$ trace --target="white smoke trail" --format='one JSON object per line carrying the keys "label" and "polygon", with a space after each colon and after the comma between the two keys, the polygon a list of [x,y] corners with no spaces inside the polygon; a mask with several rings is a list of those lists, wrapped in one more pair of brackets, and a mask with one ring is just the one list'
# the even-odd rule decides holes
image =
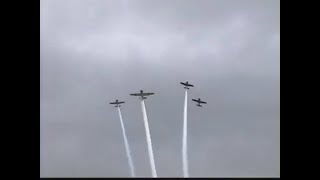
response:
{"label": "white smoke trail", "polygon": [[187,148],[187,108],[188,92],[186,88],[185,94],[184,109],[184,113],[183,130],[183,136],[182,153],[183,169],[183,173],[185,178],[189,177],[188,166]]}
{"label": "white smoke trail", "polygon": [[129,165],[131,174],[131,177],[135,177],[135,170],[131,155],[131,152],[127,138],[125,129],[122,117],[122,115],[120,107],[118,107],[118,109],[120,120],[121,125],[123,134],[124,141],[127,155]]}
{"label": "white smoke trail", "polygon": [[148,122],[148,120],[146,110],[145,104],[143,99],[142,98],[141,103],[143,116],[145,129],[146,133],[148,148],[149,156],[150,160],[150,164],[152,172],[152,177],[155,178],[157,177],[157,175],[154,159],[153,153],[152,144],[150,133]]}

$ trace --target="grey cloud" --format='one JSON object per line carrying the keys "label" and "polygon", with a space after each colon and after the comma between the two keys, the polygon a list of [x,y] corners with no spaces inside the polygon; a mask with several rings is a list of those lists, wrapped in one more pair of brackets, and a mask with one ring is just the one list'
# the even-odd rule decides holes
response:
{"label": "grey cloud", "polygon": [[151,177],[141,110],[139,99],[127,95],[140,89],[156,92],[155,96],[148,98],[146,103],[154,149],[156,167],[160,177],[182,177],[181,153],[184,89],[177,83],[188,80],[197,86],[190,90],[189,98],[201,97],[209,103],[202,108],[195,107],[193,102],[189,101],[188,119],[189,123],[189,168],[191,177],[260,176],[280,176],[280,24],[279,0],[226,0],[206,0],[122,1],[68,0],[64,1],[44,0],[41,3],[41,54],[41,155],[41,177],[126,177],[130,175],[127,163],[118,115],[115,108],[107,103],[117,98],[126,101],[122,111],[138,177]]}

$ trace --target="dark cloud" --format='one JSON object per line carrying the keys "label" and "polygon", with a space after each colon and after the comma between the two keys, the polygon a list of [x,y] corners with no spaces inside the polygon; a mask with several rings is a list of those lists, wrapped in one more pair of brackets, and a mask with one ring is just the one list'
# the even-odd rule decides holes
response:
{"label": "dark cloud", "polygon": [[188,119],[189,123],[189,169],[191,177],[252,176],[280,176],[280,24],[280,2],[275,0],[200,0],[161,0],[149,1],[145,0],[127,1],[68,0],[64,1],[45,0],[41,2],[41,165],[41,177],[123,177],[130,176],[121,131],[118,114],[115,108],[107,103],[117,98],[127,102],[122,109],[137,176],[146,177],[151,176],[140,103],[138,99],[127,94],[141,90],[156,92],[155,96],[148,98],[146,102],[157,170],[160,177],[182,177],[181,151],[184,89],[179,85],[179,81],[191,81],[196,87],[190,90],[189,97],[194,98],[200,97],[209,103],[202,108],[195,107],[193,102],[189,101]]}

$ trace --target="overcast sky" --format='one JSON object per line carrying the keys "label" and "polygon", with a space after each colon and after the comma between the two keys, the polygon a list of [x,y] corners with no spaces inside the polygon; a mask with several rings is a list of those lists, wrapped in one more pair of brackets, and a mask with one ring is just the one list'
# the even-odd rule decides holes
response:
{"label": "overcast sky", "polygon": [[[157,171],[159,177],[182,177],[182,159],[181,155],[184,91],[179,81],[188,81],[196,86],[189,91],[188,124],[188,138],[189,172],[191,177],[280,176],[280,2],[276,0],[62,0],[42,0],[40,9],[41,63],[41,155],[40,176],[46,177],[129,177],[130,173],[126,157],[119,119],[116,108],[108,103],[117,99],[127,102],[121,107],[137,175],[144,178],[151,176],[140,102],[138,98],[128,95],[141,89],[156,93],[146,100],[147,109]],[[199,97],[209,103],[200,109],[190,99]]]}

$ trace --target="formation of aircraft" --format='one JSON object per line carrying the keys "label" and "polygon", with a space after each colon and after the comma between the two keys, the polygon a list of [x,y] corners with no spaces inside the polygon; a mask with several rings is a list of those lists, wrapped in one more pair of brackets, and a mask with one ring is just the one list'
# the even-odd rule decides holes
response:
{"label": "formation of aircraft", "polygon": [[202,104],[206,104],[208,103],[200,100],[202,99],[199,98],[197,99],[191,99],[194,101],[198,103],[197,106],[202,107],[201,103]]}
{"label": "formation of aircraft", "polygon": [[[134,96],[140,96],[139,100],[140,99],[143,100],[148,98],[146,96],[154,95],[154,93],[146,93],[142,91],[144,90],[140,90],[140,93],[133,93],[129,95]],[[190,87],[194,87],[194,85],[188,83],[190,82],[186,81],[184,84],[184,82],[180,82],[180,84],[184,85],[185,90],[186,89],[189,89]],[[202,104],[207,104],[207,102],[203,101],[202,102],[200,98],[196,99],[191,99],[194,101],[198,103],[197,106],[202,107],[201,103]],[[110,104],[116,104],[115,108],[116,107],[120,107],[120,104],[125,103],[124,101],[118,101],[118,100],[117,98],[115,102],[110,102]]]}

